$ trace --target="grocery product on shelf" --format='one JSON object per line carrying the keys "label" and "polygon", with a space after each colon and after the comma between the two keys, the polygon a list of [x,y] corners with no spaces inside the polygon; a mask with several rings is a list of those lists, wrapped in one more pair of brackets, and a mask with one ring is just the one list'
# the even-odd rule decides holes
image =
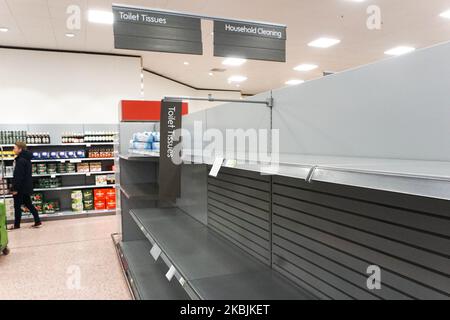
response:
{"label": "grocery product on shelf", "polygon": [[80,173],[86,173],[90,172],[89,163],[78,163],[77,166],[77,172]]}
{"label": "grocery product on shelf", "polygon": [[83,203],[83,194],[81,190],[75,190],[71,192],[71,200],[72,206],[71,204],[72,210],[72,211],[76,212],[80,212],[83,211],[84,208]]}
{"label": "grocery product on shelf", "polygon": [[130,142],[129,148],[132,150],[136,150],[159,151],[160,133],[158,132],[137,132],[139,133],[134,133],[132,138]]}
{"label": "grocery product on shelf", "polygon": [[50,174],[56,174],[57,172],[57,164],[55,163],[51,163],[47,164],[47,173]]}
{"label": "grocery product on shelf", "polygon": [[84,137],[84,141],[87,143],[104,143],[102,142],[109,143],[113,143],[114,141],[115,133],[110,131],[86,131]]}
{"label": "grocery product on shelf", "polygon": [[60,204],[58,200],[48,200],[44,202],[43,206],[43,210],[45,214],[53,214],[59,211],[60,211]]}
{"label": "grocery product on shelf", "polygon": [[62,174],[68,173],[67,172],[66,167],[66,163],[57,163],[57,173]]}
{"label": "grocery product on shelf", "polygon": [[46,189],[57,188],[62,186],[62,181],[60,177],[55,177],[57,178],[39,178],[37,181],[37,188],[42,189]]}
{"label": "grocery product on shelf", "polygon": [[78,143],[84,143],[84,135],[83,133],[65,132],[62,135],[62,142],[63,144]]}
{"label": "grocery product on shelf", "polygon": [[[7,220],[14,219],[15,212],[14,205],[14,200],[11,198],[6,198],[8,199],[4,199],[5,208],[6,210],[6,214]],[[2,200],[0,200],[0,201],[4,201]]]}
{"label": "grocery product on shelf", "polygon": [[115,175],[113,174],[109,174],[106,176],[107,182],[107,184],[110,185],[114,185],[115,183]]}
{"label": "grocery product on shelf", "polygon": [[6,166],[5,165],[4,170],[2,166],[0,166],[0,176],[8,177],[12,177],[13,175],[14,167],[12,166]]}
{"label": "grocery product on shelf", "polygon": [[89,166],[90,172],[101,172],[102,170],[102,163],[100,162],[93,162],[89,163]]}
{"label": "grocery product on shelf", "polygon": [[10,194],[10,186],[7,181],[6,179],[0,179],[0,196],[6,195]]}
{"label": "grocery product on shelf", "polygon": [[17,142],[18,141],[24,141],[24,143],[27,139],[27,131],[0,131],[0,144],[13,144]]}
{"label": "grocery product on shelf", "polygon": [[106,210],[111,210],[116,209],[116,190],[112,188],[106,190],[106,195],[105,199],[106,203]]}
{"label": "grocery product on shelf", "polygon": [[[44,198],[42,193],[36,192],[38,193],[34,193],[31,195],[31,199],[32,203],[40,215],[41,214],[46,213],[44,210]],[[28,215],[31,212],[24,206],[22,206],[22,212]]]}
{"label": "grocery product on shelf", "polygon": [[105,189],[94,189],[94,204],[95,210],[105,210],[106,208],[106,194],[107,190]]}
{"label": "grocery product on shelf", "polygon": [[66,163],[66,173],[70,174],[71,173],[76,173],[76,164],[72,163]]}
{"label": "grocery product on shelf", "polygon": [[50,135],[47,131],[46,133],[27,133],[26,139],[26,143],[29,144],[50,144],[51,142]]}
{"label": "grocery product on shelf", "polygon": [[88,190],[83,190],[83,206],[85,211],[89,211],[94,210],[94,198],[93,191],[90,189],[86,189]]}
{"label": "grocery product on shelf", "polygon": [[0,158],[3,158],[5,160],[13,160],[15,159],[15,155],[13,151],[0,151]]}
{"label": "grocery product on shelf", "polygon": [[96,185],[99,186],[103,186],[107,185],[107,175],[98,175],[95,177]]}
{"label": "grocery product on shelf", "polygon": [[114,143],[114,138],[116,133],[109,131],[86,131],[85,133],[81,133],[67,132],[63,133],[62,138],[62,144],[85,143]]}
{"label": "grocery product on shelf", "polygon": [[110,158],[114,157],[114,149],[109,147],[110,148],[106,148],[92,147],[94,148],[89,148],[89,150],[87,152],[87,157],[90,158]]}

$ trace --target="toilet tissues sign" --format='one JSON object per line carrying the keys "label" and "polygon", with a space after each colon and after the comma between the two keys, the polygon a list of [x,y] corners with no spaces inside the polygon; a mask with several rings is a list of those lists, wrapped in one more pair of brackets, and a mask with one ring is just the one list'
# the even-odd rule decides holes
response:
{"label": "toilet tissues sign", "polygon": [[161,104],[160,133],[160,153],[159,176],[159,201],[174,201],[181,195],[181,154],[179,154],[181,143],[180,131],[182,123],[182,101],[169,101],[163,100]]}

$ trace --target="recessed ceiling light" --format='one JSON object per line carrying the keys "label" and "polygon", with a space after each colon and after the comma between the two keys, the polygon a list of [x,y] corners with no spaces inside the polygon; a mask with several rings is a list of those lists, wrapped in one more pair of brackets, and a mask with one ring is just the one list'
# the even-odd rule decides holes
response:
{"label": "recessed ceiling light", "polygon": [[71,33],[66,33],[65,36],[69,38],[71,38],[75,37],[75,34]]}
{"label": "recessed ceiling light", "polygon": [[1,27],[0,30],[0,32],[5,32],[5,33],[9,31],[9,28],[3,27]]}
{"label": "recessed ceiling light", "polygon": [[189,65],[189,62],[184,62],[184,65]]}
{"label": "recessed ceiling light", "polygon": [[301,84],[305,82],[304,80],[294,79],[292,80],[286,81],[285,84],[288,85],[292,86]]}
{"label": "recessed ceiling light", "polygon": [[318,66],[313,64],[301,64],[294,68],[294,70],[299,71],[310,71],[315,69],[319,67]]}
{"label": "recessed ceiling light", "polygon": [[246,59],[238,58],[226,58],[222,63],[223,65],[232,66],[239,66],[243,65],[247,61]]}
{"label": "recessed ceiling light", "polygon": [[328,48],[337,44],[341,42],[339,39],[327,38],[323,37],[315,40],[309,43],[308,46],[312,47],[323,48]]}
{"label": "recessed ceiling light", "polygon": [[450,10],[448,10],[440,14],[440,18],[441,17],[445,18],[450,19]]}
{"label": "recessed ceiling light", "polygon": [[213,72],[209,72],[209,76],[213,76],[214,75]]}
{"label": "recessed ceiling light", "polygon": [[89,22],[93,23],[106,24],[113,24],[114,21],[114,17],[112,12],[96,10],[89,10],[88,14],[88,18]]}
{"label": "recessed ceiling light", "polygon": [[236,82],[238,83],[246,81],[248,78],[244,76],[232,76],[228,78],[228,82],[231,83]]}
{"label": "recessed ceiling light", "polygon": [[394,48],[393,48],[384,52],[386,55],[390,55],[397,56],[412,52],[413,51],[415,51],[415,48],[407,46],[399,46]]}

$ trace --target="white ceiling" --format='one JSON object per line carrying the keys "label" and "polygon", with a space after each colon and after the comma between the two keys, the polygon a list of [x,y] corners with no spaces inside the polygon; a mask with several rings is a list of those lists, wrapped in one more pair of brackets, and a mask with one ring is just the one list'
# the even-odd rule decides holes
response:
{"label": "white ceiling", "polygon": [[[439,17],[440,13],[450,9],[450,0],[370,0],[360,3],[347,0],[146,0],[0,0],[0,27],[8,27],[11,31],[4,33],[0,32],[0,45],[51,49],[133,54],[142,55],[144,67],[158,73],[199,88],[208,88],[241,90],[245,93],[252,94],[284,86],[285,81],[292,79],[310,80],[322,76],[322,71],[340,71],[386,58],[384,51],[398,45],[407,45],[419,48],[450,40],[450,20]],[[229,67],[225,73],[208,76],[209,69],[221,67],[222,58],[212,56],[212,21],[203,21],[204,55],[200,56],[160,53],[114,50],[112,26],[89,23],[86,18],[88,9],[111,10],[111,3],[126,4],[228,18],[272,22],[288,25],[287,63],[251,61],[240,67]],[[74,38],[66,38],[67,5],[80,5],[84,19],[80,30]],[[366,10],[370,4],[379,5],[382,13],[383,27],[378,31],[370,31],[366,26],[367,15]],[[307,46],[309,42],[321,36],[337,37],[343,41],[338,45],[327,49],[312,48]],[[230,75],[244,75],[249,78],[239,88],[226,82]],[[299,72],[292,69],[300,63],[313,63],[319,65],[318,69],[308,72]],[[190,65],[183,65],[186,60]]]}

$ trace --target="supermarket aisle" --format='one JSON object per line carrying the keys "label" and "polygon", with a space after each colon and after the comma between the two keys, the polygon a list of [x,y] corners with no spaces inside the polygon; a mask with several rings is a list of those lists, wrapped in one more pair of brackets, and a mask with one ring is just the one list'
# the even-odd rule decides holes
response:
{"label": "supermarket aisle", "polygon": [[110,236],[117,228],[117,217],[104,217],[46,222],[44,227],[40,229],[30,229],[28,224],[24,224],[21,230],[10,232],[10,244],[11,254],[7,256],[0,256],[0,300],[7,299],[116,299],[122,300],[131,298],[118,261],[113,243]]}

